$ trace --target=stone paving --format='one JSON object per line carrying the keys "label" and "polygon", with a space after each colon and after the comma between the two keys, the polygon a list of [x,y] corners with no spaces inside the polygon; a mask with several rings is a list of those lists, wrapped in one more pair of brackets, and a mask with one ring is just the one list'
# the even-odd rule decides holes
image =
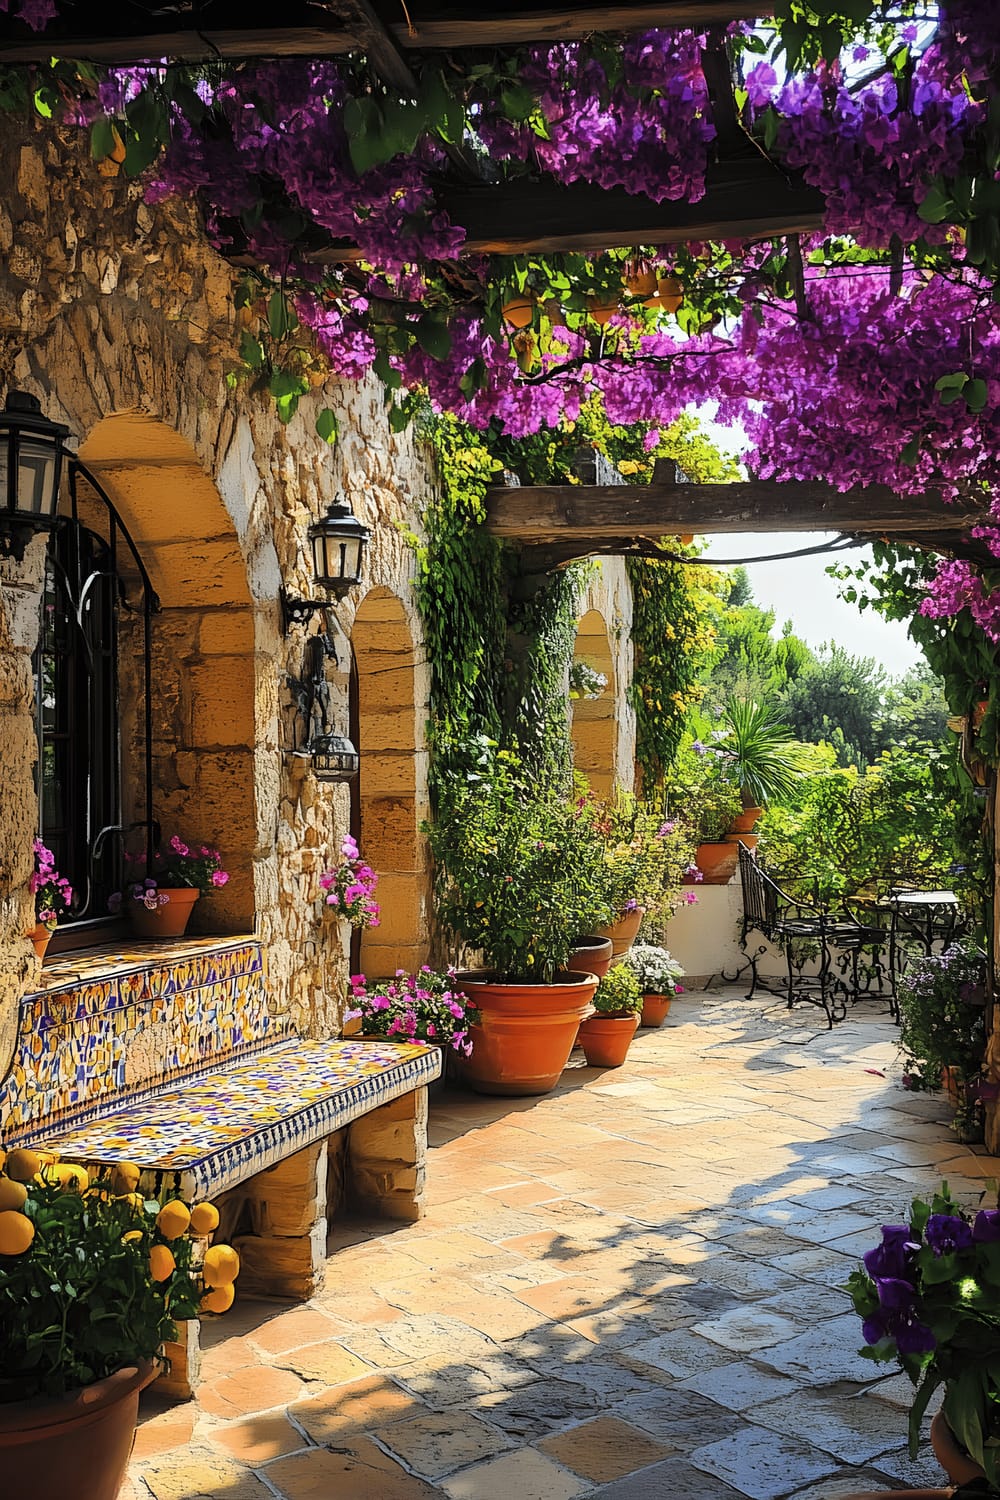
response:
{"label": "stone paving", "polygon": [[337,1224],[324,1292],[302,1306],[246,1301],[204,1329],[204,1380],[196,1402],[144,1406],[130,1473],[131,1500],[431,1500],[574,1500],[577,1496],[613,1500],[832,1500],[859,1489],[942,1482],[930,1452],[911,1463],[904,1448],[908,1381],[858,1358],[860,1327],[840,1286],[885,1222],[903,1218],[911,1196],[947,1179],[962,1201],[975,1204],[1000,1162],[953,1140],[944,1103],[901,1090],[895,1028],[874,1003],[861,1005],[831,1034],[809,1007],[790,1013],[764,996],[749,1004],[731,988],[678,998],[662,1031],[639,1031],[625,1068],[603,1072],[574,1061],[557,1092],[540,1099],[492,1099],[449,1089],[432,1104],[428,1217],[418,1225]]}

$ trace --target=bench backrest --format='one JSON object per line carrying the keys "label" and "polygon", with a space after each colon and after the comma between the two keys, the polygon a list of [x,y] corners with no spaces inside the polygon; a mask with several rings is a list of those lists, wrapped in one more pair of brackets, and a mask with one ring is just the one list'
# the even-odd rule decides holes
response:
{"label": "bench backrest", "polygon": [[161,1084],[197,1074],[232,1057],[250,1056],[286,1033],[287,1025],[269,1015],[264,956],[259,942],[243,939],[193,939],[167,954],[116,954],[74,955],[46,965],[47,989],[25,995],[21,1001],[18,1038],[8,1075],[0,1084],[0,1134],[5,1145],[78,1125],[145,1095]]}

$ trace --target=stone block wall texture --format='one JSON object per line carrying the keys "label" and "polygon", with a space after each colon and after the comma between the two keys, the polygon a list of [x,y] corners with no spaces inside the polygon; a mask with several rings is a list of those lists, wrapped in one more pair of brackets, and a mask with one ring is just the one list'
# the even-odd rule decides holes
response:
{"label": "stone block wall texture", "polygon": [[[234,365],[233,270],[206,244],[195,209],[185,204],[144,205],[138,184],[106,173],[89,160],[85,133],[7,117],[0,159],[0,386],[28,389],[79,438],[79,454],[110,494],[135,540],[163,606],[155,621],[153,673],[155,812],[168,832],[221,847],[233,880],[198,908],[195,931],[257,931],[267,948],[273,1005],[304,1032],[329,1036],[339,1025],[347,957],[318,885],[351,822],[351,790],[320,783],[291,752],[296,742],[294,707],[287,678],[300,675],[308,626],[283,636],[277,592],[314,597],[305,530],[340,495],[373,530],[364,586],[336,610],[345,633],[371,593],[368,650],[392,654],[396,646],[379,642],[389,600],[411,641],[405,652],[414,681],[379,707],[372,694],[363,730],[373,754],[367,785],[369,831],[377,846],[382,818],[393,825],[403,887],[393,940],[415,960],[426,956],[425,856],[413,822],[426,806],[426,767],[422,747],[427,687],[412,589],[413,559],[400,527],[417,525],[432,478],[429,457],[410,433],[391,434],[376,384],[335,384],[306,397],[296,418],[283,428],[266,397],[225,383]],[[38,971],[24,934],[34,920],[28,885],[37,812],[31,657],[37,638],[44,541],[30,544],[22,564],[0,560],[0,744],[6,778],[0,808],[0,1072],[12,1054],[18,998]],[[139,637],[122,619],[123,740],[127,773],[125,822],[140,814],[141,724],[137,697]],[[330,681],[337,726],[348,726],[348,652],[338,643],[342,666]],[[342,438],[332,450],[314,433],[315,416],[326,405],[336,410]],[[80,486],[83,515],[99,513],[86,486]],[[405,786],[393,760],[407,753]]]}

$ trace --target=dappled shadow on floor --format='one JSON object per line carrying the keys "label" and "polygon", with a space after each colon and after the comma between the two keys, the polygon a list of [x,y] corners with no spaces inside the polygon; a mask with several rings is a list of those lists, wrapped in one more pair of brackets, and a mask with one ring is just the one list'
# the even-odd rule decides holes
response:
{"label": "dappled shadow on floor", "polygon": [[768,1009],[730,994],[684,996],[659,1032],[639,1032],[625,1068],[602,1072],[574,1063],[557,1091],[540,1099],[497,1099],[449,1090],[432,1109],[428,1216],[416,1226],[343,1221],[333,1227],[327,1286],[307,1307],[249,1303],[206,1330],[206,1376],[186,1439],[171,1445],[170,1413],[156,1412],[165,1441],[160,1451],[141,1450],[132,1471],[141,1500],[341,1496],[372,1500],[598,1497],[607,1500],[832,1499],[850,1492],[941,1480],[935,1464],[904,1453],[908,1383],[859,1359],[860,1329],[841,1286],[883,1221],[899,1221],[912,1195],[944,1176],[971,1203],[998,1164],[953,1142],[940,1103],[899,1089],[894,1028],[877,1005],[860,1006],[831,1034],[819,1017]]}

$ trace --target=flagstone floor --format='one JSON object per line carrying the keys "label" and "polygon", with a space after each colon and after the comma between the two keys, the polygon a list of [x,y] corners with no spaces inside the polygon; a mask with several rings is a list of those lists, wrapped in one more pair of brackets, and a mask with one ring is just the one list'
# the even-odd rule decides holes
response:
{"label": "flagstone floor", "polygon": [[860,1327],[840,1286],[883,1223],[901,1220],[913,1195],[946,1179],[964,1202],[976,1203],[1000,1161],[953,1141],[942,1102],[901,1090],[895,1029],[874,1003],[861,1006],[833,1032],[820,1031],[818,1012],[802,1006],[790,1014],[764,996],[749,1005],[733,988],[678,998],[662,1031],[639,1031],[625,1068],[601,1072],[573,1062],[557,1092],[541,1099],[501,1100],[449,1090],[432,1106],[428,1217],[412,1227],[345,1222],[334,1229],[326,1289],[304,1307],[246,1301],[205,1328],[205,1377],[196,1402],[144,1406],[130,1473],[133,1500],[432,1500],[569,1500],[576,1496],[616,1500],[833,1500],[855,1490],[942,1481],[929,1451],[912,1463],[904,1450],[908,1382],[858,1358]]}

